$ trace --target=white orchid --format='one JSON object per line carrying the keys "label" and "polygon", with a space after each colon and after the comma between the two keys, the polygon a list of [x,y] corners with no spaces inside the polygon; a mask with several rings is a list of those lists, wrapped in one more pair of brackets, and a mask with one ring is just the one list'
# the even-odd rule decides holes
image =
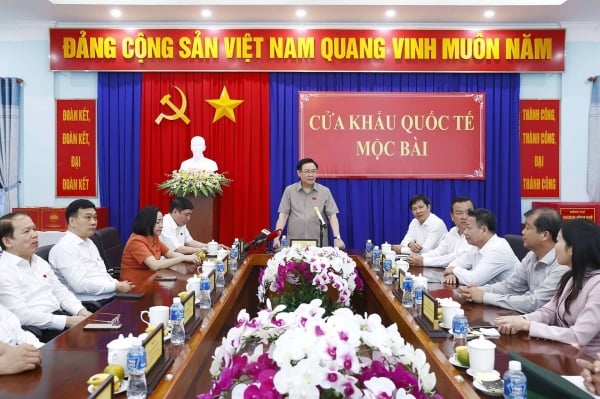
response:
{"label": "white orchid", "polygon": [[[334,393],[344,398],[408,399],[415,398],[413,393],[422,392],[432,398],[435,385],[435,375],[430,372],[425,353],[420,349],[416,349],[402,339],[395,324],[385,327],[378,315],[359,316],[346,308],[339,308],[327,317],[319,299],[300,305],[294,312],[285,312],[283,307],[270,308],[270,304],[254,318],[249,319],[245,310],[239,313],[236,327],[232,328],[223,340],[222,345],[216,349],[210,370],[215,382],[210,392],[199,395],[200,399],[219,397],[243,398],[265,392],[278,396],[303,399],[318,398],[325,392]],[[393,376],[399,372],[413,374],[416,386],[403,386],[404,379]]]}

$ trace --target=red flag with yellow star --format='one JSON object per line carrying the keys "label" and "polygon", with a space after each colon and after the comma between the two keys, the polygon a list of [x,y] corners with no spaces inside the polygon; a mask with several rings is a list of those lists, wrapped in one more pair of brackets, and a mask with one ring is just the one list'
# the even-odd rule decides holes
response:
{"label": "red flag with yellow star", "polygon": [[156,186],[168,178],[167,174],[179,169],[181,162],[192,157],[190,146],[191,139],[195,136],[203,136],[206,146],[203,156],[217,162],[218,171],[233,180],[230,186],[224,188],[217,220],[219,236],[214,239],[227,245],[236,237],[250,239],[259,231],[269,225],[269,82],[267,73],[194,73],[144,73],[142,91],[140,175],[140,207],[151,204],[157,206],[166,214],[169,210],[170,197]]}

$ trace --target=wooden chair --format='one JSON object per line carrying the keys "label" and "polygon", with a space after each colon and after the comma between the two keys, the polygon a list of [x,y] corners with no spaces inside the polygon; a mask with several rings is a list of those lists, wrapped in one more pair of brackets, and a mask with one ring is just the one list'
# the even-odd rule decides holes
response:
{"label": "wooden chair", "polygon": [[98,248],[99,252],[105,263],[107,270],[114,278],[119,279],[121,270],[121,259],[124,247],[118,231],[116,227],[108,226],[110,227],[99,228],[91,238]]}

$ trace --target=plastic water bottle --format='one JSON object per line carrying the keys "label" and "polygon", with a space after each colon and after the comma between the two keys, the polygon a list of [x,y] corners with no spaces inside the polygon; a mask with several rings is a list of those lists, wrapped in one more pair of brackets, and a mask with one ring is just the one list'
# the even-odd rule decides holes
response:
{"label": "plastic water bottle", "polygon": [[427,279],[421,275],[420,275],[414,278],[414,295],[415,305],[421,305],[423,300],[423,293],[428,290],[427,289]]}
{"label": "plastic water bottle", "polygon": [[229,269],[233,272],[237,271],[238,269],[238,262],[239,250],[238,245],[239,247],[239,241],[236,237],[233,243],[229,252],[229,256],[228,260],[229,264]]}
{"label": "plastic water bottle", "polygon": [[288,246],[288,242],[287,237],[286,235],[282,235],[280,242],[280,247],[282,248],[286,248]]}
{"label": "plastic water bottle", "polygon": [[384,284],[388,284],[389,285],[393,283],[392,268],[393,260],[386,256],[386,257],[383,262],[383,280]]}
{"label": "plastic water bottle", "polygon": [[374,271],[378,271],[381,270],[381,251],[379,247],[380,246],[374,246],[372,254],[373,258],[372,264],[373,268]]}
{"label": "plastic water bottle", "polygon": [[173,297],[173,303],[170,308],[171,337],[171,343],[175,345],[183,345],[185,340],[184,313],[184,308],[179,297]]}
{"label": "plastic water bottle", "polygon": [[365,250],[365,256],[367,263],[372,263],[373,261],[373,250],[374,248],[371,239],[369,239],[366,241]]}
{"label": "plastic water bottle", "polygon": [[521,363],[512,359],[509,363],[509,369],[505,373],[503,377],[504,385],[504,393],[503,397],[509,399],[523,399],[527,397],[527,379],[525,375],[521,370]]}
{"label": "plastic water bottle", "polygon": [[147,396],[147,385],[145,371],[147,363],[146,360],[146,353],[140,338],[133,338],[133,344],[127,355],[127,367],[129,375],[129,385],[127,391],[127,399],[145,399]]}
{"label": "plastic water bottle", "polygon": [[454,336],[455,341],[458,340],[462,340],[466,341],[468,333],[469,328],[469,324],[468,320],[464,314],[464,309],[457,309],[455,315],[452,320],[452,332]]}
{"label": "plastic water bottle", "polygon": [[414,281],[412,275],[408,273],[406,273],[403,280],[402,285],[403,294],[402,295],[402,303],[403,307],[408,308],[413,308],[414,304]]}
{"label": "plastic water bottle", "polygon": [[216,287],[221,288],[225,287],[225,278],[224,265],[222,261],[218,261],[216,265],[215,274],[216,272],[216,279],[215,283]]}
{"label": "plastic water bottle", "polygon": [[201,281],[200,282],[200,294],[199,307],[202,309],[207,309],[211,308],[211,283],[208,277],[202,274],[200,276]]}

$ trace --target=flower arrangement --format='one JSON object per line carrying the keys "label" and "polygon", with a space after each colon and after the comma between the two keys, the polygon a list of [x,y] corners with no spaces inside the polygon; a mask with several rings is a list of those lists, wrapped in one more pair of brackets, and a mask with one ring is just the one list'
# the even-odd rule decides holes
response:
{"label": "flower arrangement", "polygon": [[251,319],[245,309],[239,313],[234,327],[230,329],[215,352],[210,370],[213,380],[210,390],[199,395],[198,399],[230,397],[235,398],[418,398],[441,398],[434,391],[436,380],[434,373],[430,373],[425,354],[421,349],[415,349],[401,337],[395,324],[384,327],[378,314],[363,316],[355,314],[348,308],[340,308],[327,317],[319,299],[315,299],[308,304],[302,304],[293,312],[283,312],[285,307],[281,305],[272,310],[270,306],[258,312],[257,317]]}
{"label": "flower arrangement", "polygon": [[281,250],[268,260],[266,268],[261,271],[259,276],[258,297],[261,304],[265,304],[268,297],[274,305],[285,304],[288,310],[293,310],[303,303],[307,303],[316,298],[320,299],[329,313],[342,306],[348,307],[355,289],[363,290],[363,283],[356,270],[356,264],[345,252],[333,247],[316,247],[312,246],[303,248],[292,246]]}
{"label": "flower arrangement", "polygon": [[222,194],[222,187],[230,184],[231,180],[227,178],[222,174],[198,169],[184,170],[174,171],[168,175],[169,179],[159,184],[157,188],[166,190],[171,194],[175,196],[185,196],[189,195],[200,196],[214,196]]}

